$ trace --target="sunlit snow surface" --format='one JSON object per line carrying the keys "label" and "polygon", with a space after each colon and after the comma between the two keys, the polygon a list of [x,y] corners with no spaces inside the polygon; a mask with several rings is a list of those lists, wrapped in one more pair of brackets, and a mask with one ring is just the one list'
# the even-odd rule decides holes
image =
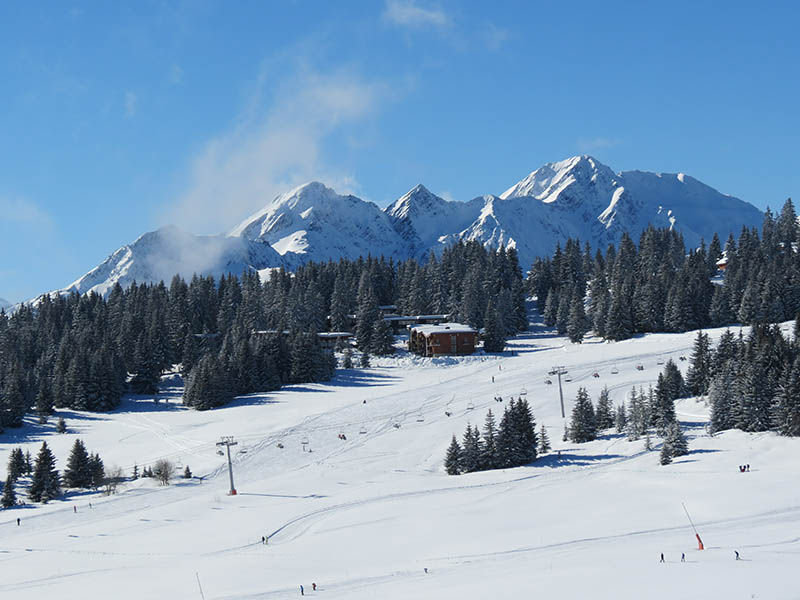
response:
{"label": "sunlit snow surface", "polygon": [[[248,396],[219,411],[193,412],[178,406],[179,379],[165,380],[166,393],[158,404],[145,397],[129,398],[111,415],[64,412],[71,432],[63,436],[33,423],[0,435],[0,468],[4,469],[9,450],[19,443],[34,454],[44,439],[54,449],[61,470],[76,436],[102,455],[107,466],[139,467],[163,456],[190,467],[198,478],[159,489],[150,479],[130,483],[117,496],[77,495],[48,505],[0,511],[0,598],[26,599],[147,598],[199,598],[198,576],[206,600],[299,597],[301,583],[309,596],[346,599],[487,598],[800,598],[795,569],[800,553],[800,486],[797,439],[732,431],[709,438],[704,429],[708,411],[702,401],[681,400],[676,408],[690,439],[690,455],[660,467],[657,449],[646,453],[643,440],[629,442],[611,431],[589,445],[564,444],[557,386],[544,383],[551,366],[566,365],[572,381],[564,383],[568,415],[578,386],[586,386],[594,401],[605,384],[618,404],[633,386],[653,384],[665,359],[689,356],[695,334],[653,335],[610,345],[591,339],[578,346],[540,330],[512,342],[517,356],[419,359],[404,354],[376,361],[369,371],[343,371],[329,384],[297,385],[272,394]],[[538,422],[547,426],[555,451],[527,467],[451,477],[443,473],[442,460],[452,433],[460,437],[468,422],[483,424],[486,411],[503,412],[493,396],[517,396],[524,391]],[[229,474],[214,445],[221,435],[234,435],[236,497],[227,496]],[[699,552],[681,503],[686,504],[707,548]],[[747,462],[752,471],[742,474],[737,467]],[[301,451],[305,437],[311,452]]]}

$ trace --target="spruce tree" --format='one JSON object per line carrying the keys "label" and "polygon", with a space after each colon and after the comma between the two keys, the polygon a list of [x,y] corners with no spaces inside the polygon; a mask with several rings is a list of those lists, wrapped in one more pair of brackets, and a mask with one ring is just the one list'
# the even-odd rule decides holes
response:
{"label": "spruce tree", "polygon": [[26,473],[26,465],[24,455],[22,449],[18,447],[13,449],[10,453],[7,468],[7,475],[16,481],[21,476]]}
{"label": "spruce tree", "polygon": [[4,485],[2,497],[0,499],[0,504],[4,508],[9,508],[15,506],[17,501],[16,494],[14,489],[15,479],[9,474]]}
{"label": "spruce tree", "polygon": [[480,469],[480,461],[481,447],[479,431],[477,427],[473,428],[469,423],[462,439],[462,450],[460,471],[464,473],[474,472]]}
{"label": "spruce tree", "polygon": [[58,472],[55,467],[55,458],[46,443],[47,442],[43,442],[36,459],[31,485],[28,494],[30,499],[35,502],[41,502],[46,503],[50,500],[54,499],[61,494],[60,477]]}
{"label": "spruce tree", "polygon": [[800,358],[797,358],[791,367],[787,369],[775,400],[773,419],[773,425],[779,434],[786,436],[800,436]]}
{"label": "spruce tree", "polygon": [[371,343],[371,349],[372,353],[379,356],[392,354],[394,350],[394,338],[389,323],[382,318],[379,318],[374,325]]}
{"label": "spruce tree", "polygon": [[595,414],[589,395],[585,388],[580,387],[578,391],[572,413],[569,429],[571,441],[577,443],[583,443],[596,439],[597,429]]}
{"label": "spruce tree", "polygon": [[736,402],[733,396],[735,381],[732,362],[725,364],[719,372],[712,378],[708,394],[708,398],[711,408],[709,430],[713,434],[736,426],[734,406]]}
{"label": "spruce tree", "polygon": [[617,407],[615,414],[615,428],[617,433],[622,433],[626,431],[627,423],[627,413],[626,408],[624,402]]}
{"label": "spruce tree", "polygon": [[708,393],[712,371],[711,358],[711,354],[708,335],[698,331],[690,361],[690,366],[687,373],[686,384],[691,394],[695,396],[700,396]]}
{"label": "spruce tree", "polygon": [[506,333],[500,323],[498,317],[498,312],[493,300],[490,299],[486,308],[484,325],[485,323],[484,336],[484,348],[486,352],[500,352],[504,349],[506,342]]}
{"label": "spruce tree", "polygon": [[672,457],[670,449],[668,443],[665,441],[662,446],[660,454],[660,465],[666,465],[672,463]]}
{"label": "spruce tree", "polygon": [[188,465],[186,465],[184,469],[183,476],[184,479],[191,479],[193,476],[191,471]]}
{"label": "spruce tree", "polygon": [[56,431],[59,433],[65,433],[67,432],[67,428],[66,423],[63,417],[59,417],[58,422],[57,420]]}
{"label": "spruce tree", "polygon": [[607,386],[604,386],[600,393],[598,400],[596,412],[596,419],[598,431],[606,430],[614,426],[614,416],[613,409],[609,395],[609,391]]}
{"label": "spruce tree", "polygon": [[89,456],[84,444],[80,439],[76,439],[74,443],[70,454],[68,458],[66,467],[64,471],[64,483],[66,487],[73,488],[88,488],[91,484],[91,474],[89,468]]}
{"label": "spruce tree", "polygon": [[545,427],[543,423],[540,429],[538,454],[541,455],[546,454],[551,451],[551,446],[549,438]]}
{"label": "spruce tree", "polygon": [[585,312],[583,295],[577,289],[572,298],[566,330],[569,338],[572,343],[581,343],[585,335],[589,329],[589,324]]}
{"label": "spruce tree", "polygon": [[664,443],[669,446],[670,453],[671,457],[676,457],[683,456],[688,454],[688,443],[680,425],[678,422],[674,422],[669,429],[667,437]]}
{"label": "spruce tree", "polygon": [[445,459],[444,464],[447,474],[452,475],[456,475],[460,474],[462,465],[462,450],[455,436],[453,434],[450,446],[448,448]]}
{"label": "spruce tree", "polygon": [[484,425],[483,438],[483,444],[481,448],[480,466],[482,470],[489,470],[498,468],[499,464],[499,460],[496,442],[497,429],[495,419],[490,408],[487,413]]}

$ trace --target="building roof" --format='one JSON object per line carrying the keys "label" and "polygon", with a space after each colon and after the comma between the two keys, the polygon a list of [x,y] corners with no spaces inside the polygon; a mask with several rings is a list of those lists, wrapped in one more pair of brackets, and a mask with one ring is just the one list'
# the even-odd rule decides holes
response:
{"label": "building roof", "polygon": [[461,333],[472,333],[477,334],[477,331],[467,325],[459,323],[443,323],[439,325],[423,325],[412,328],[412,331],[425,335],[428,335],[436,333],[448,333],[452,334]]}

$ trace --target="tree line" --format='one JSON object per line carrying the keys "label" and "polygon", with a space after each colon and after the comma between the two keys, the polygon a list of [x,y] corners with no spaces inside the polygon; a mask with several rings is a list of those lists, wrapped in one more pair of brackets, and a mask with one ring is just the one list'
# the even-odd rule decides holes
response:
{"label": "tree line", "polygon": [[[687,251],[682,236],[674,230],[649,227],[640,234],[638,247],[626,232],[617,247],[611,245],[603,252],[599,249],[593,254],[590,246],[571,239],[556,248],[553,257],[537,259],[533,264],[526,282],[529,292],[536,297],[546,323],[578,343],[589,330],[608,340],[622,340],[642,332],[680,332],[735,323],[751,324],[777,322],[793,319],[800,310],[800,229],[793,203],[789,198],[776,218],[768,208],[761,230],[743,228],[737,239],[731,234],[723,247],[716,233],[708,245]],[[726,262],[723,280],[715,285],[711,280],[718,272],[717,263],[724,256]]]}
{"label": "tree line", "polygon": [[293,273],[278,269],[263,283],[254,271],[219,278],[195,275],[188,282],[177,276],[169,284],[133,284],[126,289],[116,284],[105,299],[96,293],[43,296],[34,304],[22,305],[10,316],[0,310],[0,428],[21,426],[24,416],[33,412],[43,422],[58,408],[105,412],[117,406],[124,392],[157,395],[161,374],[178,364],[186,378],[184,403],[202,410],[222,405],[238,394],[279,389],[283,384],[330,380],[335,370],[334,357],[320,346],[318,331],[353,331],[365,366],[369,364],[369,354],[390,354],[395,340],[378,307],[394,304],[402,314],[447,314],[476,328],[486,327],[486,350],[501,350],[507,337],[526,327],[524,284],[515,248],[492,251],[475,242],[459,242],[421,264],[414,260],[399,262],[374,257],[306,264]]}

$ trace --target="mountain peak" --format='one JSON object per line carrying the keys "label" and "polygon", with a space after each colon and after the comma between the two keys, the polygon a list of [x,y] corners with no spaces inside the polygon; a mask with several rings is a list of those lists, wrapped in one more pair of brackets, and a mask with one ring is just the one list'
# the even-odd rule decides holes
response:
{"label": "mountain peak", "polygon": [[532,172],[516,184],[501,194],[500,198],[505,199],[517,197],[532,197],[546,203],[550,203],[558,200],[564,190],[577,182],[580,186],[584,188],[594,184],[600,180],[607,185],[614,185],[615,175],[612,170],[589,155],[579,155],[555,162],[546,164]]}

